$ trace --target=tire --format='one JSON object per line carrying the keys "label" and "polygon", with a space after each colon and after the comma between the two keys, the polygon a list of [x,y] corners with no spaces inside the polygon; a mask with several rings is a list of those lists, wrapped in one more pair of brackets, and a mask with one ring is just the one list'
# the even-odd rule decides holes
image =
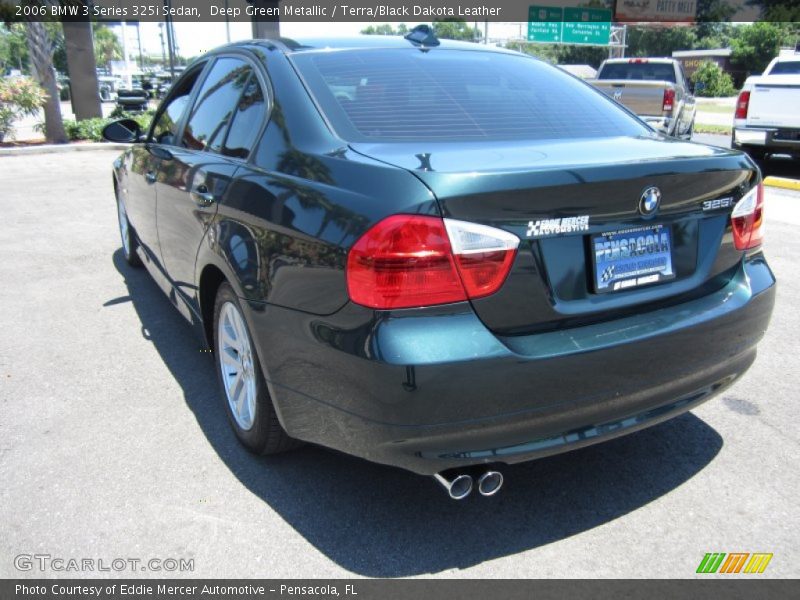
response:
{"label": "tire", "polygon": [[141,267],[142,263],[137,251],[139,245],[135,232],[130,224],[123,204],[117,194],[117,204],[118,222],[124,259],[131,267]]}
{"label": "tire", "polygon": [[221,394],[229,421],[239,441],[251,452],[261,455],[277,454],[297,447],[301,444],[287,435],[280,424],[261,369],[257,353],[238,298],[229,284],[224,283],[218,288],[214,309],[213,331],[214,335],[213,343],[215,362]]}

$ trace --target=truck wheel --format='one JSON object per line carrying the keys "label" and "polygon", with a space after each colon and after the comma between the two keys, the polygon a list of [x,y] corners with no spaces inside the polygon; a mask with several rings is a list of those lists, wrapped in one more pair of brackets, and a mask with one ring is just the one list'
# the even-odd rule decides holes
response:
{"label": "truck wheel", "polygon": [[238,439],[251,452],[263,455],[279,453],[298,446],[299,442],[289,437],[280,424],[261,369],[257,352],[242,312],[240,302],[229,284],[223,283],[218,289],[214,311],[214,347],[218,377],[229,420]]}

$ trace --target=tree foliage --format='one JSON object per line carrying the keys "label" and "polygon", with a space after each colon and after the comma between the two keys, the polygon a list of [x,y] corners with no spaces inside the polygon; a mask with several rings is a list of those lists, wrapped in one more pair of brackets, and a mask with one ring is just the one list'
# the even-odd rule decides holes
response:
{"label": "tree foliage", "polygon": [[123,59],[123,50],[119,40],[115,33],[107,26],[95,22],[93,25],[94,49],[95,59],[97,66],[107,67],[111,61]]}
{"label": "tree foliage", "polygon": [[392,25],[387,23],[388,24],[371,25],[361,30],[361,34],[372,35],[404,35],[408,33],[409,29],[404,23],[400,23],[396,28]]}
{"label": "tree foliage", "polygon": [[731,60],[734,67],[743,71],[749,75],[762,73],[765,68],[772,59],[777,56],[785,33],[780,26],[766,22],[756,22],[751,25],[739,27],[736,36],[730,41],[733,52]]}
{"label": "tree foliage", "polygon": [[[704,61],[696,70],[692,75],[691,79],[695,84],[695,94],[699,96],[714,97],[726,97],[735,95],[737,90],[734,86],[732,79],[719,65],[712,61]],[[697,83],[702,83],[702,86],[698,86]]]}
{"label": "tree foliage", "polygon": [[[482,36],[480,30],[459,19],[444,19],[433,21],[432,25],[435,34],[438,38],[455,40],[474,41],[480,40]],[[371,25],[361,30],[361,34],[374,35],[406,35],[410,30],[406,24],[400,23],[396,28],[390,24]]]}
{"label": "tree foliage", "polygon": [[459,40],[466,41],[477,41],[481,39],[482,35],[479,29],[463,20],[454,18],[448,19],[434,20],[432,24],[436,36],[441,39]]}

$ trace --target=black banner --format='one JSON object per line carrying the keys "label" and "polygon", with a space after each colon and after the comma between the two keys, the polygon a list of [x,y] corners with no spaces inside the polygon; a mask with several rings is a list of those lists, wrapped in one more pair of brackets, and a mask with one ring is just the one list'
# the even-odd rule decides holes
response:
{"label": "black banner", "polygon": [[727,579],[701,580],[458,580],[215,580],[90,580],[82,579],[40,580],[0,580],[0,599],[5,600],[81,600],[86,599],[111,600],[248,600],[301,598],[371,600],[396,600],[410,598],[417,600],[439,600],[443,598],[457,598],[461,600],[483,600],[495,598],[506,600],[553,600],[590,598],[594,600],[609,599],[617,600],[647,597],[692,599],[699,598],[752,599],[787,598],[796,595],[798,580],[760,580],[755,578],[744,580],[737,575]]}
{"label": "black banner", "polygon": [[457,19],[465,21],[526,22],[542,7],[580,9],[584,12],[561,11],[559,20],[596,20],[588,13],[594,10],[607,10],[610,18],[617,22],[753,21],[760,19],[795,22],[800,21],[800,0],[661,0],[601,0],[588,9],[585,0],[413,0],[0,0],[0,17],[7,22],[31,20],[48,21],[60,20],[141,21],[157,22],[168,18],[180,22],[275,20],[297,22],[427,22],[443,19]]}

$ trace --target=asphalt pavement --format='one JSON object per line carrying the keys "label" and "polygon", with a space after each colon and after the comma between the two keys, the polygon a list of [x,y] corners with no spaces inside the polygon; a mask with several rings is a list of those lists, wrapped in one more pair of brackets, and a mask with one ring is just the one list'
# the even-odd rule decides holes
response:
{"label": "asphalt pavement", "polygon": [[[453,502],[433,480],[312,447],[273,458],[254,458],[240,447],[226,422],[210,356],[145,271],[129,268],[121,258],[109,166],[116,152],[99,150],[77,153],[0,157],[2,224],[0,236],[0,577],[82,576],[309,577],[367,576],[691,578],[706,552],[766,552],[775,554],[761,577],[799,577],[800,419],[798,413],[800,315],[794,304],[800,295],[800,193],[768,190],[766,253],[779,281],[777,307],[754,367],[729,392],[668,423],[601,445],[505,469],[506,485],[496,497]],[[96,571],[116,558],[193,560],[193,571],[171,572],[132,569]],[[94,570],[50,571],[17,557],[37,554],[64,559],[92,559]]]}

